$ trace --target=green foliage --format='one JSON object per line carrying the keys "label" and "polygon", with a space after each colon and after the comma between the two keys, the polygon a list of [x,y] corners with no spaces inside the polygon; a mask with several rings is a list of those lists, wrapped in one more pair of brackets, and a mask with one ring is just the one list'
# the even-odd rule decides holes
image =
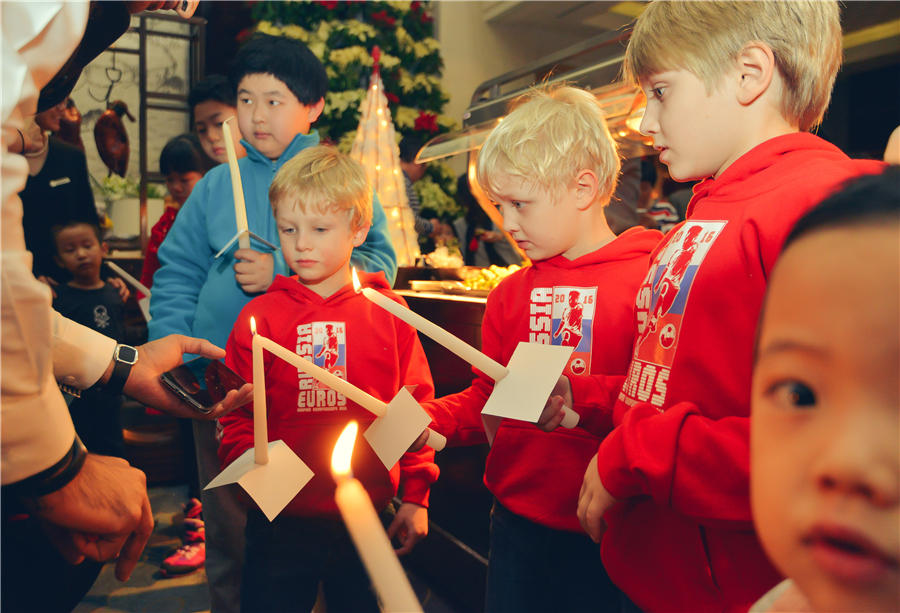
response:
{"label": "green foliage", "polygon": [[[257,30],[268,34],[289,36],[303,41],[323,63],[330,81],[322,115],[315,125],[323,139],[348,149],[359,122],[359,107],[366,94],[373,68],[372,49],[377,45],[380,50],[380,69],[385,92],[398,137],[415,134],[424,142],[458,127],[453,119],[441,113],[449,99],[441,84],[442,61],[439,42],[434,38],[434,25],[428,2],[307,0],[290,2],[268,1],[254,3],[252,14]],[[453,198],[456,190],[455,178],[447,166],[441,163],[431,163],[426,178],[417,184],[424,209],[449,220],[464,214]]]}

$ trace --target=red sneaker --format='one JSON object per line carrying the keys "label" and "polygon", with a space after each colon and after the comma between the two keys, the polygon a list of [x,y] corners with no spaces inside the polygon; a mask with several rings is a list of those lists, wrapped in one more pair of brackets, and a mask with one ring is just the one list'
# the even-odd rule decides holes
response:
{"label": "red sneaker", "polygon": [[200,500],[196,498],[191,498],[188,502],[183,505],[185,518],[199,518],[202,514],[202,504]]}
{"label": "red sneaker", "polygon": [[163,561],[161,565],[161,572],[164,577],[180,576],[197,570],[203,567],[205,562],[205,542],[200,542],[185,545],[181,547]]}
{"label": "red sneaker", "polygon": [[185,518],[183,523],[185,530],[185,535],[184,542],[188,544],[201,542],[205,542],[205,527],[204,520],[196,518]]}

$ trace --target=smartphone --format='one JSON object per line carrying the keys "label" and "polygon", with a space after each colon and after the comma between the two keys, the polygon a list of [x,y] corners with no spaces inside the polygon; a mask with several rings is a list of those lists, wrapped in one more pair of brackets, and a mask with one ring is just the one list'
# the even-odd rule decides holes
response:
{"label": "smartphone", "polygon": [[160,379],[164,385],[199,412],[203,414],[209,413],[215,405],[223,399],[229,390],[238,389],[246,383],[240,376],[218,360],[202,357],[197,357],[161,375]]}

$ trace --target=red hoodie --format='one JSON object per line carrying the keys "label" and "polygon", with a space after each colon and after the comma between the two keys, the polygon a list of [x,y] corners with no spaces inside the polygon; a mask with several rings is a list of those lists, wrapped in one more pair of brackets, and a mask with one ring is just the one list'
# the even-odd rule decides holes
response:
{"label": "red hoodie", "polygon": [[[634,296],[649,263],[649,253],[663,236],[658,232],[634,227],[596,251],[572,261],[560,256],[537,262],[507,277],[489,296],[482,325],[482,352],[506,365],[520,341],[577,345],[564,373],[572,380],[585,378],[589,372],[624,374],[632,349],[634,325]],[[587,405],[600,404],[611,406],[622,379],[614,376],[610,385],[596,388],[601,397],[578,396],[575,408],[582,416],[580,427],[573,429],[559,428],[548,434],[530,423],[508,419],[502,420],[486,462],[484,482],[500,503],[511,511],[537,523],[559,530],[582,531],[576,516],[577,498],[585,468],[602,438],[612,427],[611,412],[590,411]],[[477,377],[469,389],[434,401],[425,406],[434,417],[437,430],[448,436],[450,444],[470,444],[486,442],[480,413],[493,388],[493,381],[476,370]]]}
{"label": "red hoodie", "polygon": [[614,414],[616,429],[599,445],[598,468],[602,483],[616,499],[628,499],[605,514],[609,525],[602,542],[602,558],[611,578],[640,608],[651,611],[732,611],[745,610],[780,579],[767,560],[752,528],[749,501],[749,436],[750,390],[756,325],[769,276],[784,240],[798,218],[850,177],[881,170],[881,162],[851,159],[831,144],[806,132],[767,140],[737,160],[716,179],[708,179],[695,187],[686,222],[673,230],[655,252],[652,265],[637,296],[638,335],[633,356]]}
{"label": "red hoodie", "polygon": [[[427,361],[415,330],[347,286],[325,299],[296,280],[278,275],[266,293],[250,301],[241,312],[228,340],[226,363],[246,380],[252,381],[252,354],[249,318],[254,315],[259,333],[346,379],[364,391],[388,403],[403,385],[417,386],[412,394],[420,402],[433,398],[434,389]],[[269,441],[283,440],[316,474],[289,504],[283,513],[304,516],[337,515],[334,499],[335,484],[329,468],[334,443],[349,420],[357,420],[362,431],[376,418],[371,413],[270,353],[264,352]],[[352,471],[368,491],[377,509],[383,508],[401,487],[403,501],[427,506],[429,487],[439,476],[432,449],[426,447],[415,453],[408,453],[388,472],[361,435],[354,448]],[[253,445],[252,404],[248,404],[219,419],[225,429],[218,453],[224,468]],[[404,304],[403,299],[391,292],[383,273],[360,273],[361,282]]]}
{"label": "red hoodie", "polygon": [[[165,198],[165,208],[159,219],[152,229],[145,252],[140,282],[148,288],[152,288],[153,276],[160,266],[158,255],[159,248],[173,224],[179,210],[180,206],[170,195]],[[143,293],[138,292],[138,298],[144,298]]]}

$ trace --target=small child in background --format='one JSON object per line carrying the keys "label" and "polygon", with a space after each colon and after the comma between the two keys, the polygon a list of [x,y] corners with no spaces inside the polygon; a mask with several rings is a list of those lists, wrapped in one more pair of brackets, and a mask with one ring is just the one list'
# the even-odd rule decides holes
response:
{"label": "small child in background", "polygon": [[[606,575],[597,546],[583,533],[576,517],[576,503],[583,469],[612,425],[611,411],[593,410],[598,405],[611,406],[626,371],[633,342],[634,297],[648,265],[650,252],[663,236],[657,231],[631,227],[617,237],[608,225],[605,211],[615,187],[621,163],[597,99],[589,92],[571,87],[531,91],[492,132],[479,153],[478,182],[502,210],[504,227],[534,263],[507,277],[488,296],[482,327],[482,351],[505,365],[520,342],[575,346],[562,377],[570,382],[575,410],[581,414],[581,427],[543,432],[535,424],[509,419],[501,420],[486,462],[484,482],[495,498],[492,514],[485,611],[491,612],[618,610],[621,595]],[[427,404],[438,429],[453,446],[487,442],[480,414],[495,383],[478,371],[470,388]],[[593,373],[608,375],[605,386],[587,376]]]}
{"label": "small child in background", "polygon": [[[117,288],[100,278],[101,267],[108,250],[107,246],[102,240],[99,225],[81,221],[68,221],[51,228],[56,253],[55,262],[72,276],[70,281],[55,286],[54,309],[64,316],[114,339],[121,343],[128,342],[126,335],[124,302]],[[87,448],[94,453],[124,457],[124,447],[120,414],[122,399],[120,394],[111,395],[101,388],[90,388],[82,392],[80,397],[73,400],[69,407],[76,431]]]}
{"label": "small child in background", "polygon": [[[164,212],[152,229],[146,249],[142,270],[141,283],[151,289],[154,275],[160,266],[157,254],[159,248],[172,226],[181,207],[189,197],[195,185],[213,164],[204,154],[199,141],[193,134],[183,134],[170,139],[160,153],[160,171],[166,178],[166,185],[169,193],[166,197]],[[202,516],[202,506],[193,431],[193,419],[178,419],[185,465],[185,471],[188,476],[188,501],[184,506],[184,545],[165,558],[160,566],[162,574],[168,577],[186,574],[203,567],[205,560],[205,526]],[[155,411],[148,407],[149,412]]]}
{"label": "small child in background", "polygon": [[[372,218],[372,192],[362,165],[331,147],[317,146],[301,150],[277,172],[269,192],[285,261],[296,276],[278,276],[265,295],[255,298],[242,310],[227,342],[227,364],[247,380],[253,379],[250,318],[254,316],[258,332],[345,379],[377,398],[389,403],[401,386],[415,386],[413,394],[419,402],[433,398],[433,384],[425,355],[415,330],[357,293],[351,283],[350,259],[353,249],[364,241]],[[241,611],[310,611],[314,605],[321,580],[328,613],[379,611],[369,579],[335,505],[330,458],[335,441],[350,419],[358,421],[364,430],[375,416],[271,353],[264,352],[269,440],[283,440],[316,474],[276,519],[270,522],[254,505],[247,511],[245,564],[241,589]],[[399,554],[407,553],[427,532],[428,489],[439,473],[430,448],[404,455],[389,471],[362,439],[353,452],[353,474],[362,482],[378,511],[384,510],[401,488],[402,502],[387,533],[400,541]],[[246,405],[221,418],[223,433],[219,454],[225,467],[253,446],[253,406]],[[403,304],[403,299],[391,292],[383,272],[362,273],[360,282]]]}
{"label": "small child in background", "polygon": [[[237,103],[235,89],[227,77],[220,75],[209,75],[194,86],[189,94],[188,101],[193,119],[195,131],[205,154],[218,164],[227,163],[227,154],[222,126],[223,121],[235,115]],[[246,152],[240,141],[241,135],[236,126],[232,133],[236,156],[240,158],[245,156]]]}
{"label": "small child in background", "polygon": [[174,221],[178,212],[189,196],[195,185],[210,167],[204,155],[199,140],[193,134],[183,134],[168,141],[161,152],[159,161],[160,171],[166,178],[166,186],[169,193],[164,200],[165,210],[152,229],[147,246],[141,274],[141,283],[148,288],[152,288],[153,276],[160,266],[157,254],[158,250]]}
{"label": "small child in background", "polygon": [[900,611],[900,389],[897,384],[900,367],[900,167],[892,166],[880,174],[855,179],[797,222],[772,273],[759,327],[752,391],[751,448],[751,497],[754,520],[764,548],[780,571],[789,579],[770,591],[750,611]]}

